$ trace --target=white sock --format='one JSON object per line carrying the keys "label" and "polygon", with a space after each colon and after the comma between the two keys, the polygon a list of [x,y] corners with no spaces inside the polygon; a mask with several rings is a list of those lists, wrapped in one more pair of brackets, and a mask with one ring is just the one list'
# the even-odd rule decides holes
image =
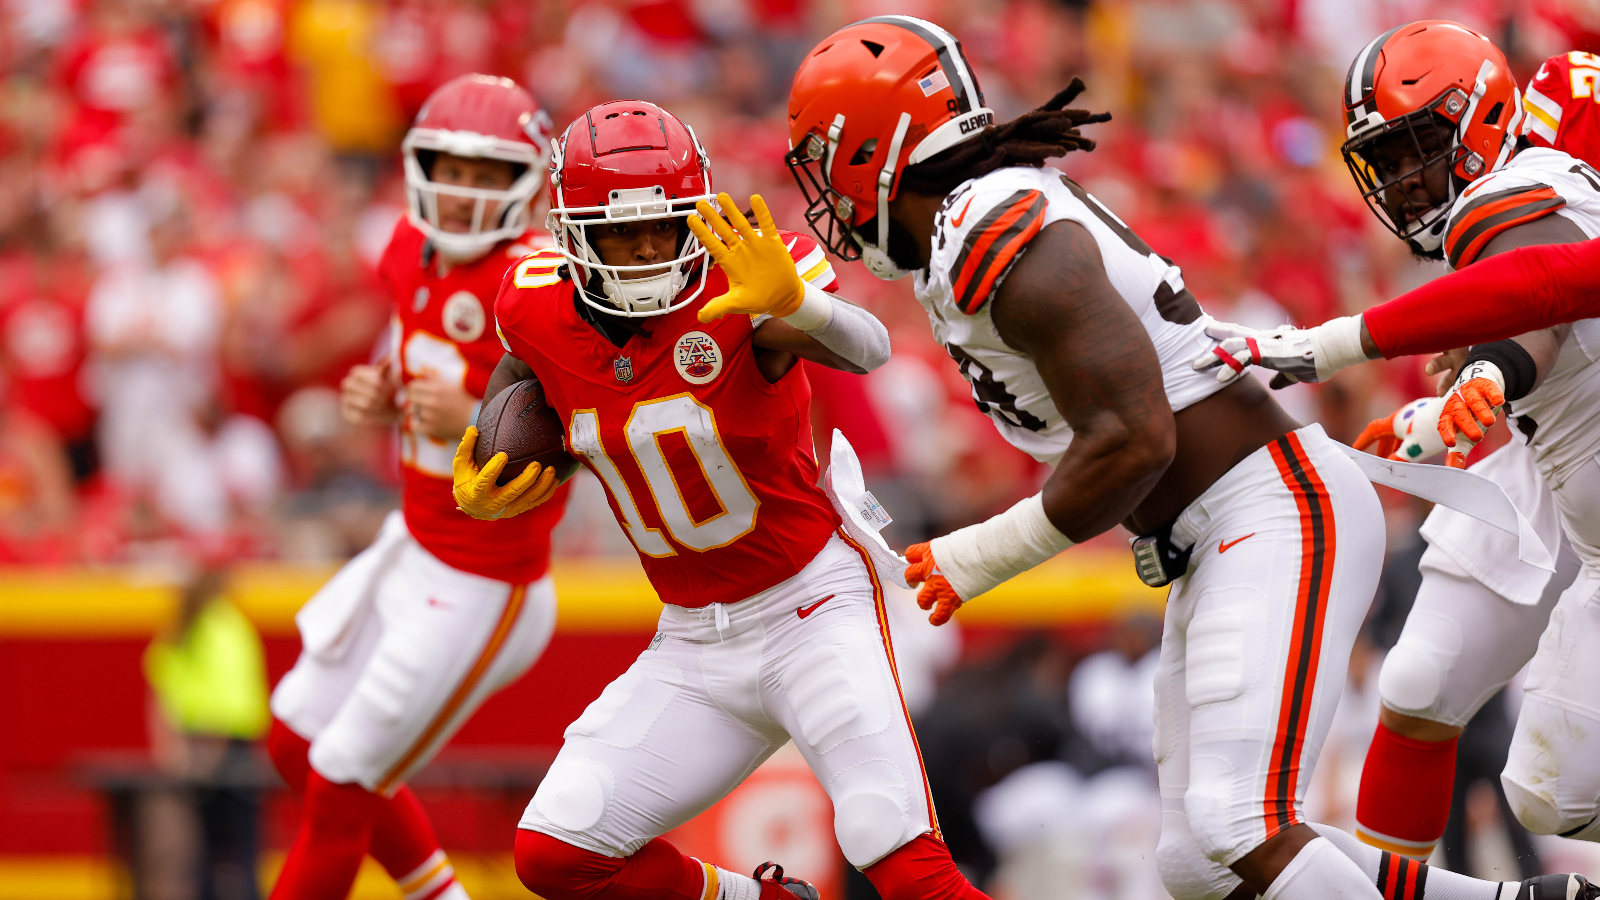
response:
{"label": "white sock", "polygon": [[759,900],[761,890],[759,884],[752,878],[701,862],[709,887],[713,882],[716,887],[714,895],[710,890],[706,891],[707,896],[714,896],[715,900]]}
{"label": "white sock", "polygon": [[1304,846],[1272,883],[1264,896],[1264,900],[1383,900],[1383,896],[1369,877],[1348,857],[1339,852],[1326,838],[1318,837]]}
{"label": "white sock", "polygon": [[1405,882],[1419,883],[1420,890],[1407,885],[1398,892],[1400,896],[1417,900],[1499,900],[1503,897],[1516,898],[1520,890],[1520,882],[1491,882],[1428,866],[1365,844],[1352,835],[1327,825],[1311,823],[1311,827],[1342,854],[1356,864],[1367,878],[1383,892],[1384,886],[1402,885],[1402,874]]}

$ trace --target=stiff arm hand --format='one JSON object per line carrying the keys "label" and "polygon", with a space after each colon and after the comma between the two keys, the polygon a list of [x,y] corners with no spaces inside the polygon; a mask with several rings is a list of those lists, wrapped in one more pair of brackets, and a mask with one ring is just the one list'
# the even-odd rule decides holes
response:
{"label": "stiff arm hand", "polygon": [[753,194],[750,201],[757,223],[755,228],[738,212],[728,194],[718,194],[718,204],[729,213],[726,219],[706,201],[697,202],[698,215],[688,217],[688,226],[726,276],[729,286],[728,291],[708,301],[697,314],[700,322],[709,322],[731,314],[787,316],[799,309],[804,299],[806,287],[763,199]]}

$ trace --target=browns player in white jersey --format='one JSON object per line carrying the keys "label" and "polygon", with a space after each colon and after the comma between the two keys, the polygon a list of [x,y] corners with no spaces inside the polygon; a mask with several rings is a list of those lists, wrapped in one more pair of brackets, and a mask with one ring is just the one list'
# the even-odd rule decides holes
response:
{"label": "browns player in white jersey", "polygon": [[305,800],[300,829],[272,895],[279,900],[345,897],[365,853],[373,855],[395,879],[407,900],[462,900],[465,895],[406,779],[425,764],[488,696],[526,671],[543,650],[554,626],[554,594],[548,570],[550,532],[562,515],[564,494],[535,513],[498,527],[457,512],[450,484],[453,452],[502,353],[492,325],[492,303],[507,270],[549,238],[529,226],[529,203],[547,176],[549,120],[527,92],[506,79],[469,74],[440,87],[425,104],[403,144],[410,214],[397,225],[379,268],[396,306],[389,355],[380,365],[354,367],[342,384],[345,415],[356,423],[399,423],[403,477],[402,509],[390,515],[373,545],[350,561],[298,614],[302,656],[273,692],[270,751],[279,772]]}
{"label": "browns player in white jersey", "polygon": [[1157,689],[1157,754],[1165,814],[1157,865],[1174,898],[1423,897],[1425,883],[1437,898],[1456,887],[1486,898],[1540,896],[1533,887],[1440,876],[1300,817],[1302,796],[1339,694],[1352,641],[1370,603],[1383,553],[1381,512],[1367,479],[1318,426],[1298,427],[1258,384],[1238,380],[1221,390],[1195,381],[1190,361],[1205,342],[1206,318],[1172,263],[1153,252],[1108,209],[1043,161],[1091,145],[1076,129],[1102,118],[1066,108],[1081,82],[1017,121],[995,126],[955,38],[930,23],[900,15],[858,21],[828,38],[801,64],[790,99],[791,163],[826,245],[847,258],[860,255],[880,278],[911,275],[934,330],[972,385],[974,398],[1009,441],[1055,467],[1041,494],[988,521],[908,549],[907,580],[924,582],[919,600],[938,622],[994,585],[1122,521],[1134,534],[1139,573],[1152,585],[1172,581]]}
{"label": "browns player in white jersey", "polygon": [[[1586,521],[1588,473],[1600,445],[1592,413],[1599,374],[1592,355],[1594,320],[1455,351],[1430,362],[1430,371],[1448,372],[1439,397],[1420,400],[1369,426],[1358,444],[1398,459],[1421,459],[1455,445],[1448,462],[1458,466],[1510,388],[1513,440],[1474,466],[1474,472],[1495,481],[1533,521],[1547,546],[1559,546],[1554,575],[1518,560],[1517,539],[1449,510],[1437,507],[1424,525],[1423,583],[1399,642],[1385,661],[1379,685],[1384,710],[1364,768],[1357,816],[1363,841],[1424,857],[1442,833],[1449,808],[1456,736],[1473,713],[1531,658],[1530,682],[1502,783],[1519,818],[1533,831],[1597,840],[1594,818],[1600,810],[1600,772],[1585,741],[1595,675],[1570,653],[1597,626],[1584,620],[1595,527]],[[1549,59],[1520,98],[1501,54],[1487,39],[1455,23],[1433,20],[1397,27],[1373,40],[1358,57],[1346,80],[1347,159],[1376,214],[1420,255],[1445,258],[1454,269],[1500,255],[1526,256],[1530,248],[1583,241],[1600,233],[1600,180],[1585,158],[1597,155],[1591,57],[1578,52]],[[1311,329],[1256,333],[1226,325],[1214,330],[1224,345],[1195,366],[1241,365],[1254,359],[1296,380],[1318,380],[1373,353],[1364,317],[1347,317]],[[1388,314],[1383,320],[1386,340],[1424,331]]]}

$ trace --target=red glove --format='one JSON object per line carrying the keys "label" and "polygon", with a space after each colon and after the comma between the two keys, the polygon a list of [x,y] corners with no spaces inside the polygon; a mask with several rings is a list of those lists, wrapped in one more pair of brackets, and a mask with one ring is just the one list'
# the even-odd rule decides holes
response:
{"label": "red glove", "polygon": [[1451,449],[1446,458],[1447,465],[1456,468],[1466,468],[1466,456],[1477,442],[1483,439],[1486,429],[1494,424],[1499,409],[1505,402],[1502,388],[1489,378],[1477,377],[1457,385],[1447,399],[1439,420],[1439,433],[1446,447]]}
{"label": "red glove", "polygon": [[917,603],[922,610],[932,610],[929,622],[937,627],[949,621],[953,614],[964,602],[939,570],[929,543],[923,542],[908,547],[905,554],[909,564],[905,572],[905,579],[911,586],[922,585],[917,596]]}

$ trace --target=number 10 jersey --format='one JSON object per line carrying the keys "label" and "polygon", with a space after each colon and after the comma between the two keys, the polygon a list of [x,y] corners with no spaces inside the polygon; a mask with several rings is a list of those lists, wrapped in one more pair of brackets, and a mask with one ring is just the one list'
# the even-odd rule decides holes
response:
{"label": "number 10 jersey", "polygon": [[[614,513],[637,550],[647,576],[664,602],[690,609],[744,600],[795,576],[818,554],[841,521],[821,489],[812,448],[809,383],[799,363],[775,383],[768,383],[755,364],[752,318],[740,314],[701,324],[695,315],[705,302],[728,290],[722,270],[712,268],[699,299],[669,314],[638,320],[650,335],[634,335],[618,348],[577,312],[574,283],[562,273],[563,259],[552,250],[525,259],[509,274],[496,303],[495,318],[507,351],[531,367],[565,426],[567,447],[603,481]],[[809,238],[783,233],[802,275],[826,290],[835,287],[831,269]]]}
{"label": "number 10 jersey", "polygon": [[1047,224],[1070,219],[1086,228],[1097,243],[1109,281],[1139,317],[1157,351],[1172,412],[1176,412],[1222,389],[1213,373],[1196,373],[1190,363],[1209,344],[1203,331],[1209,319],[1184,285],[1181,271],[1171,260],[1157,254],[1107,208],[1056,169],[1011,166],[968,181],[948,195],[937,215],[929,268],[915,273],[915,294],[928,313],[936,339],[943,344],[971,386],[974,401],[1012,445],[1053,467],[1071,442],[1072,430],[1058,411],[1031,358],[1004,343],[991,319],[989,302],[1011,266],[1026,252],[1029,243]]}

